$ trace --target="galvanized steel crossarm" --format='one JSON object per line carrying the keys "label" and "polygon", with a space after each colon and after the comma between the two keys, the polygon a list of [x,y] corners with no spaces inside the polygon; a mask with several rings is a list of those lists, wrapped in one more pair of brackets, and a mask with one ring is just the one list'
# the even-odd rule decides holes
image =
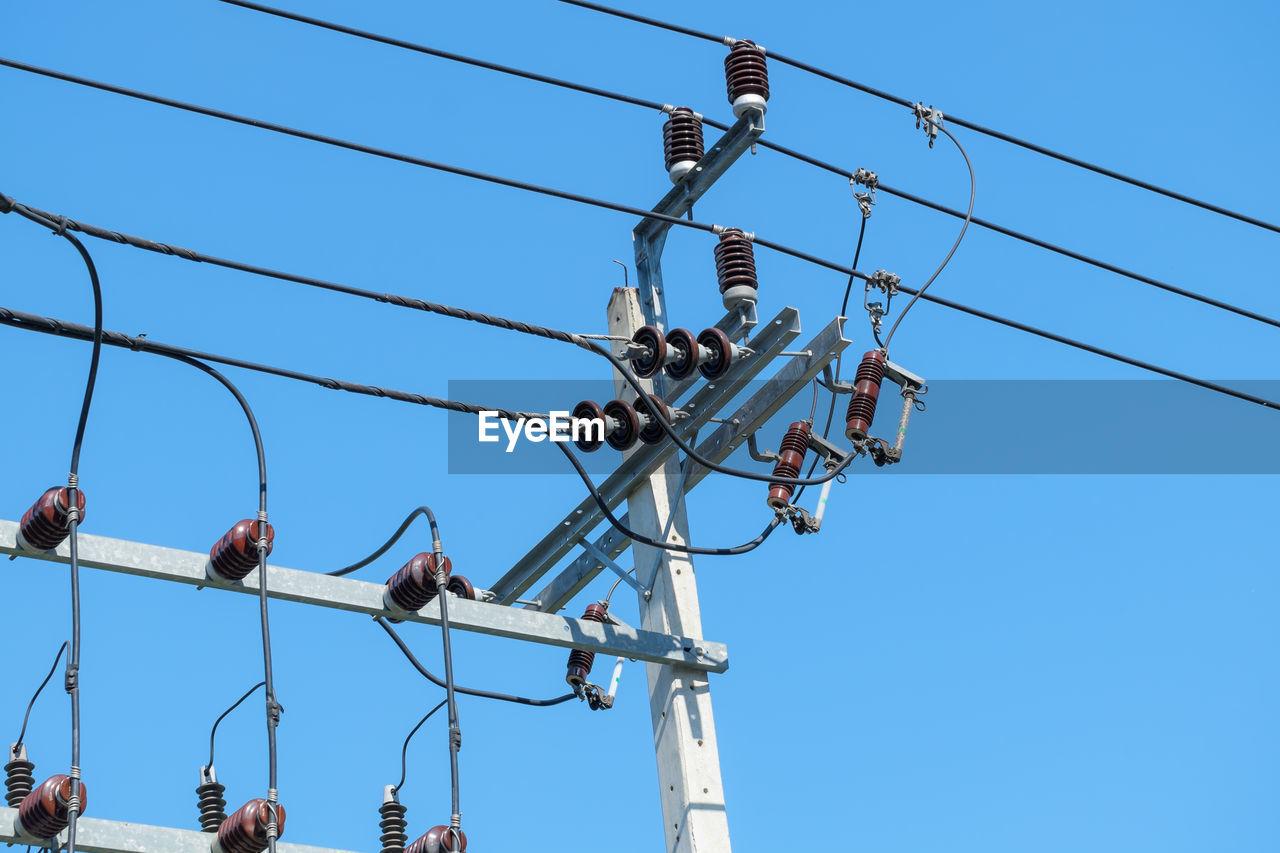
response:
{"label": "galvanized steel crossarm", "polygon": [[[724,672],[728,667],[727,649],[723,644],[683,637],[668,636],[617,625],[605,624],[456,598],[449,605],[450,628],[567,648],[575,648],[658,663],[677,664],[705,671]],[[236,584],[206,577],[207,554],[187,551],[80,533],[79,538],[79,565],[85,567],[254,595],[258,594],[257,570]],[[268,595],[272,598],[375,616],[393,616],[411,622],[439,625],[438,609],[430,604],[418,613],[391,612],[383,603],[384,585],[270,565]],[[0,553],[63,563],[69,560],[66,542],[53,552],[35,553],[16,548],[17,523],[0,519]]]}

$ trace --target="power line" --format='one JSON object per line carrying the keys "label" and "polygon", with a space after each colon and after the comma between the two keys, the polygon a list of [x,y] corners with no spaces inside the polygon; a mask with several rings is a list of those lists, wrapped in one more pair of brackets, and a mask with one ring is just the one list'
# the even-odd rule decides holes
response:
{"label": "power line", "polygon": [[[672,105],[459,54],[246,0],[219,0],[225,3],[300,23],[407,50],[544,84],[666,113],[673,109]],[[877,183],[876,188],[915,204],[961,219],[965,219],[984,228],[1156,288],[1279,328],[1280,320],[1105,262],[978,217],[966,213],[882,183]],[[769,140],[758,139],[755,145],[852,180],[856,173]],[[723,131],[729,130],[730,125],[703,116],[702,124]]]}
{"label": "power line", "polygon": [[[230,357],[183,348],[140,337],[132,337],[116,331],[103,330],[102,343],[139,352],[199,359],[313,384],[325,388],[470,414],[495,411],[498,417],[513,421],[532,418],[546,418],[544,414],[528,413],[455,401],[381,387],[343,381]],[[93,329],[79,324],[40,316],[0,306],[0,325],[82,340],[92,340]]]}
{"label": "power line", "polygon": [[[947,112],[946,119],[951,123],[1051,158],[1166,197],[1276,233],[1280,233],[1280,226],[1266,221],[1219,206],[1089,162],[954,115]],[[560,2],[720,44],[730,45],[738,40],[728,36],[720,36],[584,0],[558,0]],[[904,107],[913,108],[916,102],[858,82],[770,49],[766,53],[770,59]]]}

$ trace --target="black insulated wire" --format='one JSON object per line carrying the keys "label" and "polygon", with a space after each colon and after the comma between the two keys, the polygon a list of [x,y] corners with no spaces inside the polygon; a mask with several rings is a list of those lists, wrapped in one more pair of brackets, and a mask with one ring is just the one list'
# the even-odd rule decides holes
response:
{"label": "black insulated wire", "polygon": [[[573,692],[548,699],[535,699],[499,692],[467,687],[455,684],[454,691],[461,694],[535,707],[547,707],[561,704],[577,697]],[[446,682],[431,672],[422,664],[395,630],[383,617],[379,616],[374,619],[394,642],[412,666],[425,678],[441,688],[446,687]]]}
{"label": "black insulated wire", "polygon": [[448,703],[448,698],[440,702],[425,715],[420,720],[407,735],[403,743],[401,760],[402,764],[402,772],[399,781],[391,790],[398,796],[404,785],[407,777],[407,749],[413,737],[422,726],[437,712]]}
{"label": "black insulated wire", "polygon": [[25,712],[19,736],[15,742],[14,748],[23,744],[30,716],[36,701],[55,673],[62,654],[68,649],[68,642],[64,641],[61,645],[49,672],[34,693]]}
{"label": "black insulated wire", "polygon": [[354,572],[372,563],[388,551],[403,535],[417,517],[431,513],[427,506],[419,506],[408,514],[395,533],[375,551],[365,558],[343,568],[324,573],[330,576],[340,577]]}
{"label": "black insulated wire", "polygon": [[[661,112],[670,112],[673,108],[667,104],[470,57],[300,14],[244,0],[219,0],[225,3],[376,42],[549,85]],[[1132,280],[1260,322],[1280,328],[1280,320],[1225,302],[1083,254],[998,224],[946,206],[880,182],[877,189],[923,207],[971,222],[984,228]],[[855,173],[766,139],[757,139],[756,145],[848,179]],[[731,126],[703,116],[701,120],[704,125],[723,131]],[[904,99],[902,105],[913,106]]]}
{"label": "black insulated wire", "polygon": [[[1279,234],[1280,226],[1092,163],[966,119],[947,113],[946,119],[953,124],[1120,182],[1248,224]],[[584,0],[558,0],[560,2],[719,44],[730,44],[735,40],[730,37],[720,36]],[[795,68],[906,108],[914,107],[913,101],[867,85],[769,49],[767,54],[769,59]]]}
{"label": "black insulated wire", "polygon": [[260,681],[246,692],[230,706],[220,714],[212,725],[209,738],[210,749],[208,762],[206,766],[211,768],[214,766],[215,744],[216,731],[223,720],[260,688],[265,686],[265,681]]}

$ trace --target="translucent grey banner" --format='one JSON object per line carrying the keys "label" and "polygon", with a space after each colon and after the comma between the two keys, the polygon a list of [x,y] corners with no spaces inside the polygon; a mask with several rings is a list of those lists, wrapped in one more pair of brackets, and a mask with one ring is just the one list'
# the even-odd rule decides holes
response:
{"label": "translucent grey banner", "polygon": [[[942,380],[929,384],[925,411],[912,413],[901,464],[878,470],[867,458],[855,463],[861,474],[1280,474],[1280,412],[1171,380]],[[560,451],[546,440],[532,442],[523,431],[515,438],[495,420],[487,432],[496,441],[480,442],[477,416],[450,413],[448,420],[449,473],[465,474],[573,473]],[[448,392],[451,399],[531,412],[569,411],[584,398],[604,404],[616,396],[607,380],[452,380]],[[760,449],[775,449],[789,422],[808,418],[813,396],[807,391],[797,396],[756,436]],[[903,402],[897,387],[885,381],[871,434],[893,442]],[[578,455],[597,479],[613,470],[622,455],[605,445],[593,453]],[[1267,399],[1280,400],[1280,380],[1214,380]],[[830,436],[838,446],[849,447],[843,428],[848,395],[838,397]],[[832,396],[823,388],[818,395],[816,429],[824,425]],[[764,382],[753,382],[717,416],[726,418]],[[769,466],[752,461],[741,448],[731,459],[734,465],[767,472]],[[712,422],[703,427],[698,438],[704,439],[721,425]]]}

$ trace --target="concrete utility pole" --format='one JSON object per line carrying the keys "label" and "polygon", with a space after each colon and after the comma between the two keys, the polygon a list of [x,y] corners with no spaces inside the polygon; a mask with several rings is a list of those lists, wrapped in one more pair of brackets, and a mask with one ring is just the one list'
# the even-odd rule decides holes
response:
{"label": "concrete utility pole", "polygon": [[[667,851],[673,853],[701,851],[730,852],[730,842],[709,683],[704,674],[685,666],[646,665]],[[702,627],[692,555],[671,552],[634,542],[632,548],[639,585],[639,604],[642,630],[702,640]],[[688,544],[688,522],[682,495],[681,466],[674,456],[648,478],[639,480],[627,496],[631,529],[654,540]],[[636,289],[620,288],[615,290],[608,306],[609,334],[630,337],[645,321]],[[629,399],[635,393],[615,371],[615,390],[619,398]],[[643,381],[646,391],[653,391],[651,382]]]}

